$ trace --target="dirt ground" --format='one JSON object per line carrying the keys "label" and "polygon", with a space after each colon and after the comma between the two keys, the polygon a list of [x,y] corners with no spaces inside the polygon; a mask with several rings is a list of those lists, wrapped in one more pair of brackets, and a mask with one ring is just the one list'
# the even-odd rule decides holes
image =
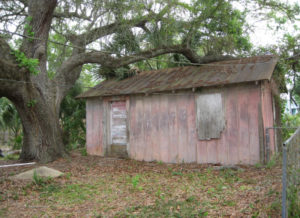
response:
{"label": "dirt ground", "polygon": [[[167,164],[159,162],[148,163],[131,160],[95,157],[96,156],[83,156],[78,152],[73,152],[68,159],[60,159],[52,163],[44,165],[64,172],[64,176],[54,179],[47,179],[35,178],[34,182],[11,181],[9,177],[18,173],[31,169],[40,165],[21,167],[0,168],[0,217],[280,217],[281,179],[281,168],[275,165],[270,167],[254,166],[242,166],[237,170],[228,169],[222,170],[216,170],[214,165],[182,164]],[[0,165],[19,162],[12,160],[0,160]]]}

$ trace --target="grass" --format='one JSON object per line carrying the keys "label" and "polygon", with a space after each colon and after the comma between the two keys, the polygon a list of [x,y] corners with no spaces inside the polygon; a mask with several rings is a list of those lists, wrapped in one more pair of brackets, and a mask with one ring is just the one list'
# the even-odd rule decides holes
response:
{"label": "grass", "polygon": [[19,158],[19,154],[10,154],[3,157],[0,157],[0,160],[7,160],[5,161],[10,160],[18,160]]}
{"label": "grass", "polygon": [[[280,207],[276,201],[280,196],[280,172],[275,166],[269,169],[252,167],[241,171],[236,171],[229,169],[215,170],[211,167],[203,167],[199,165],[180,164],[176,165],[157,163],[149,163],[127,160],[102,159],[95,157],[77,155],[71,160],[61,160],[48,166],[65,172],[64,176],[54,179],[47,179],[34,175],[32,183],[26,184],[13,183],[1,177],[0,186],[0,214],[11,213],[16,217],[20,217],[20,211],[33,217],[39,217],[45,214],[51,217],[61,216],[80,217],[85,216],[128,217],[214,217],[235,215],[239,217],[268,217],[280,212]],[[17,171],[12,170],[4,173],[8,175]],[[28,205],[19,209],[21,205]],[[31,210],[36,207],[40,210]],[[8,201],[11,203],[6,207]]]}
{"label": "grass", "polygon": [[183,201],[180,201],[170,200],[166,202],[162,200],[157,200],[154,205],[145,206],[141,205],[128,208],[127,208],[123,211],[117,213],[115,217],[205,217],[209,214],[201,208],[201,202],[197,201],[195,197],[192,196]]}
{"label": "grass", "polygon": [[8,212],[8,208],[6,207],[2,208],[0,208],[0,217],[5,217],[6,216]]}

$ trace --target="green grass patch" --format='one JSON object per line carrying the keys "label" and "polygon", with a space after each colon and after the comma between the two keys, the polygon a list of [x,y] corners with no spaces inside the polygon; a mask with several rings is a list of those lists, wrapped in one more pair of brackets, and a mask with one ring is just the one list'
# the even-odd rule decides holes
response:
{"label": "green grass patch", "polygon": [[300,191],[296,186],[291,186],[288,190],[288,199],[289,203],[288,208],[288,213],[289,217],[300,217],[300,199],[298,195]]}
{"label": "green grass patch", "polygon": [[157,200],[154,205],[146,206],[136,206],[128,208],[124,211],[119,212],[115,217],[205,217],[209,214],[200,207],[200,202],[195,199],[196,198],[192,196],[183,201],[180,201],[170,200],[166,202],[162,200]]}
{"label": "green grass patch", "polygon": [[0,217],[6,217],[8,212],[8,208],[1,208],[0,211]]}
{"label": "green grass patch", "polygon": [[82,156],[87,156],[88,155],[87,152],[86,148],[84,147],[79,149]]}
{"label": "green grass patch", "polygon": [[4,156],[6,157],[0,157],[0,160],[18,160],[19,158],[19,154],[10,154],[8,155]]}
{"label": "green grass patch", "polygon": [[79,203],[82,203],[87,200],[90,199],[97,194],[96,188],[94,185],[88,184],[67,184],[69,185],[61,186],[49,185],[42,190],[42,196],[46,197],[50,197],[55,200],[63,204],[67,204],[67,205]]}

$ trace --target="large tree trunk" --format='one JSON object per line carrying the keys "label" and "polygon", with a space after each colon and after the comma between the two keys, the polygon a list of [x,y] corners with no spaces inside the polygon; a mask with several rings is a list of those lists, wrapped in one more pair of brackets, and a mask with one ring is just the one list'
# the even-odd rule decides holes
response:
{"label": "large tree trunk", "polygon": [[19,113],[22,120],[24,138],[23,136],[23,143],[22,152],[20,158],[23,160],[31,160],[35,159],[42,162],[48,162],[52,161],[65,154],[64,148],[62,140],[61,131],[58,120],[51,110],[44,105],[42,106],[36,106],[36,109],[32,111],[24,108],[18,108]]}
{"label": "large tree trunk", "polygon": [[24,136],[22,150],[20,158],[23,160],[37,160],[41,162],[50,162],[64,155],[65,153],[62,137],[62,131],[59,122],[59,112],[57,109],[56,104],[46,99],[49,99],[40,92],[38,92],[36,88],[29,85],[23,87],[21,96],[13,94],[10,98],[16,107],[20,116],[22,123]]}

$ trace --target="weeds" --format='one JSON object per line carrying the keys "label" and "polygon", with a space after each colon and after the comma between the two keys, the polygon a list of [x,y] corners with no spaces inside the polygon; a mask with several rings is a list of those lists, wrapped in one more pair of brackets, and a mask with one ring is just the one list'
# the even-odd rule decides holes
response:
{"label": "weeds", "polygon": [[297,190],[297,187],[290,187],[288,190],[288,195],[289,205],[288,212],[289,217],[300,217],[300,200],[298,195],[299,193],[299,187]]}
{"label": "weeds", "polygon": [[81,147],[80,152],[82,156],[87,156],[87,151],[85,147],[83,148],[82,149]]}
{"label": "weeds", "polygon": [[5,157],[1,157],[0,160],[18,160],[19,158],[19,154],[11,154],[7,155]]}
{"label": "weeds", "polygon": [[184,201],[178,201],[170,200],[166,202],[161,200],[157,200],[154,205],[146,206],[136,206],[129,208],[128,208],[124,211],[118,213],[115,217],[131,217],[133,213],[136,217],[205,217],[209,214],[206,211],[200,208],[200,202],[195,199],[193,196],[188,198]]}
{"label": "weeds", "polygon": [[131,181],[132,186],[134,190],[137,189],[141,191],[143,188],[140,186],[139,185],[141,176],[139,174],[135,176],[134,176]]}
{"label": "weeds", "polygon": [[279,162],[281,157],[281,153],[276,153],[278,154],[273,155],[269,161],[267,162],[266,167],[268,169],[270,169],[277,165]]}
{"label": "weeds", "polygon": [[165,197],[162,192],[160,188],[159,187],[156,193],[156,196],[160,199],[164,201],[165,199]]}
{"label": "weeds", "polygon": [[183,173],[181,172],[173,171],[172,174],[174,176],[183,176]]}
{"label": "weeds", "polygon": [[51,178],[47,178],[39,176],[37,172],[34,170],[33,177],[33,183],[38,186],[44,186],[49,183],[52,179]]}

